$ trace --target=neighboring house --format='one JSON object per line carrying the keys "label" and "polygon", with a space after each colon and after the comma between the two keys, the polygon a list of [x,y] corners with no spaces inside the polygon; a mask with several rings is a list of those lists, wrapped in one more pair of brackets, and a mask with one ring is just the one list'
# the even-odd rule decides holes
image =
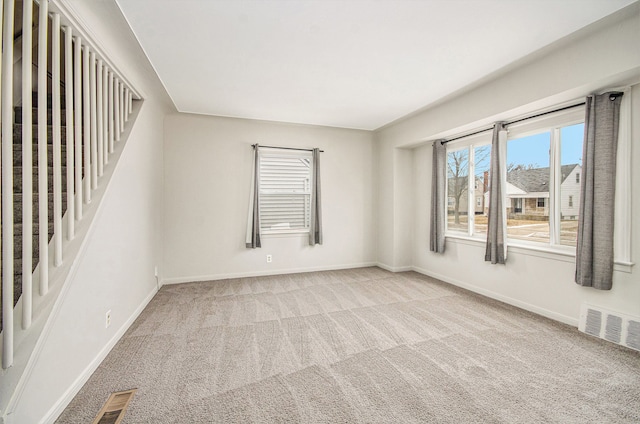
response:
{"label": "neighboring house", "polygon": [[[468,192],[466,182],[457,186],[460,187],[456,190],[456,177],[452,177],[448,179],[448,209],[450,214],[452,214],[455,207],[456,196],[455,195],[457,190],[460,191],[458,210],[461,215],[466,215],[468,210]],[[486,213],[488,209],[488,198],[484,195],[488,190],[488,172],[485,172],[482,178],[475,176],[474,199],[474,208],[475,214],[479,214]]]}
{"label": "neighboring house", "polygon": [[[506,202],[508,218],[532,218],[549,216],[549,167],[529,169],[516,169],[507,174]],[[560,166],[562,175],[560,192],[561,196],[561,216],[565,219],[577,219],[579,212],[581,167],[578,163]]]}

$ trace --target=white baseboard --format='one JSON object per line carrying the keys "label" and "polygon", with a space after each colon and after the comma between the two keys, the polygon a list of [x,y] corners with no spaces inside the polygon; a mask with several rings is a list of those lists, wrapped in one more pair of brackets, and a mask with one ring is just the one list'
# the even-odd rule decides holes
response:
{"label": "white baseboard", "polygon": [[414,267],[410,266],[395,267],[382,263],[379,262],[375,265],[385,270],[396,273],[397,272],[401,272],[412,271]]}
{"label": "white baseboard", "polygon": [[42,419],[39,423],[54,423],[55,421],[68,405],[95,371],[116,344],[142,312],[158,291],[156,286],[142,302],[129,318],[118,330],[98,354],[83,371]]}
{"label": "white baseboard", "polygon": [[429,276],[445,282],[485,296],[537,314],[553,320],[561,322],[577,328],[578,326],[578,319],[561,314],[534,305],[506,296],[502,295],[492,291],[474,286],[459,280],[423,269],[419,267],[412,267],[412,270],[421,274]]}
{"label": "white baseboard", "polygon": [[199,282],[238,278],[255,277],[274,275],[299,273],[347,269],[369,267],[379,265],[375,262],[366,262],[363,263],[336,265],[303,268],[283,269],[264,271],[255,271],[232,273],[227,273],[204,275],[198,275],[178,277],[164,278],[161,281],[161,286],[166,285],[194,282]]}

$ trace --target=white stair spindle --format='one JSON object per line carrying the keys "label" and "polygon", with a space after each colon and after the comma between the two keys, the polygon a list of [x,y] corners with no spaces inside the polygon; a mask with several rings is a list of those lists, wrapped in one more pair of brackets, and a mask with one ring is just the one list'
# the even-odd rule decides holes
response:
{"label": "white stair spindle", "polygon": [[89,76],[89,60],[90,52],[88,47],[84,45],[83,52],[83,131],[84,164],[83,162],[84,180],[83,188],[84,192],[84,200],[85,204],[89,204],[91,201],[91,156],[90,133],[90,99]]}
{"label": "white stair spindle", "polygon": [[66,128],[66,161],[67,171],[66,176],[67,194],[67,239],[72,240],[75,236],[75,217],[74,194],[74,101],[73,60],[73,37],[72,28],[67,26],[65,29],[65,74]]}
{"label": "white stair spindle", "polygon": [[82,112],[83,108],[82,99],[82,42],[81,37],[77,36],[75,40],[74,51],[74,105],[75,155],[75,167],[74,171],[75,175],[75,214],[77,220],[81,220],[83,215],[83,199],[82,176]]}
{"label": "white stair spindle", "polygon": [[129,104],[129,97],[130,93],[128,89],[129,88],[125,88],[125,94],[124,98],[125,106],[125,117],[124,115],[125,122],[128,122],[129,118],[130,111]]}
{"label": "white stair spindle", "polygon": [[107,165],[109,162],[108,137],[108,68],[105,63],[103,70],[102,87],[102,97],[103,101],[102,110],[103,115],[102,117],[103,127],[103,151],[104,165]]}
{"label": "white stair spindle", "polygon": [[102,176],[104,171],[103,129],[103,113],[102,106],[103,108],[102,89],[102,74],[103,62],[100,58],[97,63],[96,76],[96,99],[97,133],[97,162],[98,166],[97,171],[97,176]]}
{"label": "white stair spindle", "polygon": [[62,183],[61,174],[62,170],[61,161],[61,101],[60,84],[61,80],[60,69],[60,15],[54,12],[52,22],[52,102],[53,146],[53,201],[54,233],[53,237],[54,243],[54,265],[57,267],[62,264]]}
{"label": "white stair spindle", "polygon": [[115,137],[114,130],[115,132],[114,115],[114,109],[115,105],[114,98],[114,76],[113,72],[109,72],[109,85],[108,89],[109,91],[108,95],[109,101],[109,119],[108,117],[109,125],[109,153],[113,153],[114,149],[114,143]]}
{"label": "white stair spindle", "polygon": [[2,111],[1,115],[2,173],[2,182],[6,189],[2,191],[2,221],[3,225],[2,244],[2,264],[3,268],[2,289],[3,332],[2,366],[5,370],[13,364],[13,315],[14,309],[13,305],[14,289],[13,248],[14,244],[13,235],[13,144],[13,61],[13,34],[14,0],[4,1],[3,7],[2,58],[2,73],[1,80],[2,90],[1,107]]}
{"label": "white stair spindle", "polygon": [[120,133],[124,132],[125,116],[124,88],[124,83],[121,81],[119,86],[120,88],[119,94],[120,98]]}
{"label": "white stair spindle", "polygon": [[95,52],[91,52],[90,57],[90,69],[89,67],[90,75],[90,114],[91,126],[90,133],[91,155],[91,188],[95,190],[97,188],[98,166],[97,132],[97,113],[96,80],[96,57]]}
{"label": "white stair spindle", "polygon": [[48,216],[48,130],[47,126],[48,104],[47,79],[48,47],[48,2],[41,2],[39,12],[38,37],[38,141],[38,177],[39,239],[39,287],[40,295],[44,296],[48,291],[49,285],[49,253],[48,248],[49,240],[48,235],[49,231]]}
{"label": "white stair spindle", "polygon": [[120,132],[121,134],[120,127],[120,98],[119,81],[114,77],[114,108],[115,142],[120,141]]}
{"label": "white stair spindle", "polygon": [[[32,318],[32,303],[33,299],[32,292],[33,216],[33,158],[32,149],[33,145],[32,122],[32,66],[22,66],[22,297],[23,301],[22,310],[22,328],[26,329],[31,326]],[[23,22],[22,59],[23,63],[32,63],[33,2],[29,0],[23,2]]]}

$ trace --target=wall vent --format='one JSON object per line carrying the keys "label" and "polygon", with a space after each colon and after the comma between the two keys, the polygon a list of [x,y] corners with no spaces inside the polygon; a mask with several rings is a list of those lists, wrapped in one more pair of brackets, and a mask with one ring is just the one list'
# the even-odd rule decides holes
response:
{"label": "wall vent", "polygon": [[579,330],[587,334],[640,351],[640,318],[626,315],[584,303],[586,304],[582,304],[579,322]]}

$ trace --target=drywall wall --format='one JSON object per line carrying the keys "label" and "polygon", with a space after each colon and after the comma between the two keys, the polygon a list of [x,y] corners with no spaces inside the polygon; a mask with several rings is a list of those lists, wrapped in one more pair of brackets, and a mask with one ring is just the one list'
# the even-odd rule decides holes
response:
{"label": "drywall wall", "polygon": [[[163,119],[165,114],[172,110],[172,104],[149,64],[144,62],[144,56],[113,0],[98,2],[59,2],[73,12],[101,44],[103,51],[114,52],[113,63],[133,82],[145,98],[118,162],[110,162],[109,167],[116,166],[80,255],[76,258],[75,271],[67,282],[56,311],[51,319],[38,355],[7,417],[7,422],[22,423],[52,422],[67,404],[157,290],[153,267],[161,261]],[[105,312],[111,309],[112,316],[110,328],[105,328]]]}
{"label": "drywall wall", "polygon": [[[67,290],[41,351],[15,410],[10,412],[13,422],[38,422],[44,417],[56,419],[57,415],[89,376],[156,291],[157,284],[153,274],[154,267],[161,260],[161,177],[162,152],[157,142],[162,139],[162,111],[147,104],[140,113],[95,220],[93,229],[80,257],[76,273],[68,284]],[[111,326],[105,329],[105,313],[111,309]]]}
{"label": "drywall wall", "polygon": [[[172,114],[165,119],[165,232],[163,281],[167,283],[225,278],[241,276],[358,266],[376,263],[375,214],[373,199],[373,145],[371,132],[185,114]],[[245,244],[246,227],[249,201],[253,143],[265,145],[308,148],[319,147],[325,151],[321,155],[321,171],[324,241],[323,245],[308,246],[308,235],[264,236],[261,249],[246,249]],[[273,263],[266,263],[266,254],[273,255]]]}
{"label": "drywall wall", "polygon": [[[573,258],[542,255],[522,249],[510,249],[508,266],[491,266],[484,263],[484,244],[475,242],[448,239],[446,254],[436,255],[429,252],[429,228],[431,173],[431,140],[462,133],[501,120],[505,120],[582,97],[592,92],[640,81],[640,52],[636,42],[640,37],[640,5],[636,3],[503,71],[489,79],[441,103],[378,131],[376,135],[379,173],[387,177],[380,179],[378,208],[379,248],[378,262],[391,269],[402,268],[409,260],[416,270],[572,324],[578,321],[580,304],[584,301],[640,317],[640,273],[636,264],[631,273],[615,272],[613,291],[604,292],[578,287],[573,282]],[[632,149],[634,162],[640,159],[639,91],[636,85],[633,91]],[[404,161],[398,162],[396,151],[413,148],[413,172],[408,172]],[[407,206],[412,208],[412,232],[405,231],[403,221],[409,214],[403,211]],[[639,228],[632,228],[632,252],[636,252],[640,246]],[[411,253],[398,254],[402,250],[384,248],[388,245],[411,245]],[[633,194],[640,185],[640,176],[633,171]],[[640,196],[633,196],[633,211],[638,211]],[[412,187],[411,191],[403,190],[407,185]],[[637,252],[632,259],[638,262]]]}

